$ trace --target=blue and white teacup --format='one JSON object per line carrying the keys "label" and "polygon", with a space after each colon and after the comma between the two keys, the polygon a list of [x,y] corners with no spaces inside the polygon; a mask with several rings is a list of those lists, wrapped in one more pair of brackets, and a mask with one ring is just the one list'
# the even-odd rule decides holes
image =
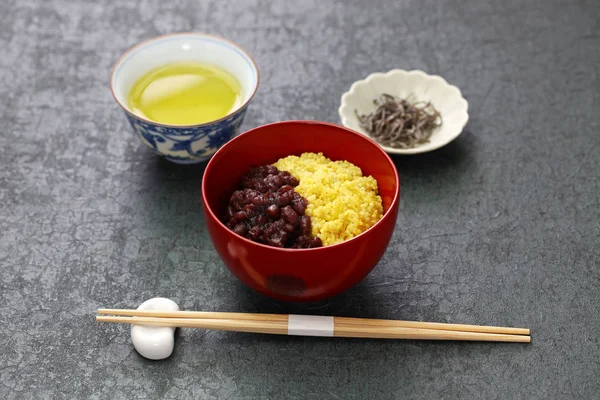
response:
{"label": "blue and white teacup", "polygon": [[[127,51],[115,65],[111,77],[111,90],[115,99],[124,111],[132,127],[144,143],[171,162],[182,164],[192,164],[207,160],[223,145],[238,134],[249,104],[257,90],[259,81],[259,74],[256,64],[248,53],[230,41],[214,36],[196,33],[182,33],[161,36],[142,43]],[[211,64],[221,68],[233,75],[240,82],[242,93],[240,105],[223,118],[211,122],[194,125],[168,125],[149,120],[134,113],[127,104],[128,93],[140,77],[151,70],[166,64],[183,61],[192,61]]]}

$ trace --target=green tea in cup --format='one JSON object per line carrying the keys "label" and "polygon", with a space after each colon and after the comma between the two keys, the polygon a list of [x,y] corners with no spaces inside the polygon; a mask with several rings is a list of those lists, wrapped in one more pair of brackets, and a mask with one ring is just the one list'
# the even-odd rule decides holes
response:
{"label": "green tea in cup", "polygon": [[167,125],[192,125],[201,124],[217,120],[224,117],[240,105],[242,91],[241,86],[237,79],[225,70],[212,65],[196,62],[176,62],[153,69],[141,76],[134,84],[128,95],[128,106],[137,116]]}

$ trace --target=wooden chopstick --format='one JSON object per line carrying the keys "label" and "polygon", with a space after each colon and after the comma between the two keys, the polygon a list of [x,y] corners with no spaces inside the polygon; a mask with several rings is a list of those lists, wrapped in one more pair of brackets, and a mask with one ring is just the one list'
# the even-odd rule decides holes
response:
{"label": "wooden chopstick", "polygon": [[[524,328],[520,328],[488,326],[411,321],[375,319],[338,317],[334,317],[335,325],[355,325],[366,326],[389,327],[455,331],[465,332],[490,333],[516,335],[529,335],[531,330]],[[270,321],[287,323],[288,319],[288,315],[284,314],[264,314],[242,313],[218,312],[180,311],[129,310],[125,309],[99,309],[97,314],[109,315],[164,318],[207,319],[245,320],[254,321]]]}
{"label": "wooden chopstick", "polygon": [[[474,325],[428,322],[376,319],[367,319],[368,325],[384,327],[402,327],[420,329],[441,330],[467,332],[482,333],[491,333],[513,335],[530,335],[530,329],[522,328]],[[356,318],[335,317],[336,324],[349,325],[362,325],[361,321],[366,319]]]}
{"label": "wooden chopstick", "polygon": [[[333,336],[351,338],[371,338],[394,339],[470,341],[514,342],[530,343],[530,336],[489,333],[455,331],[386,326],[334,324]],[[195,328],[255,333],[288,335],[288,323],[283,321],[220,319],[172,318],[105,316],[97,316],[96,321],[101,322],[108,322],[157,326]]]}
{"label": "wooden chopstick", "polygon": [[170,327],[196,328],[255,333],[288,334],[288,326],[287,322],[266,321],[211,319],[172,318],[134,317],[123,317],[97,316],[95,321],[102,322],[107,322],[133,324],[144,325]]}
{"label": "wooden chopstick", "polygon": [[514,335],[490,333],[470,332],[439,330],[397,327],[350,326],[346,325],[339,326],[335,326],[334,336],[338,337],[357,338],[405,339],[420,340],[441,340],[464,341],[479,341],[502,342],[530,343],[531,339],[530,336],[522,335]]}
{"label": "wooden chopstick", "polygon": [[279,321],[287,323],[288,319],[288,315],[284,314],[268,314],[246,313],[224,312],[185,311],[170,311],[148,310],[113,309],[99,309],[97,314],[105,315],[150,317],[165,318],[179,318],[202,319],[226,319],[266,321]]}

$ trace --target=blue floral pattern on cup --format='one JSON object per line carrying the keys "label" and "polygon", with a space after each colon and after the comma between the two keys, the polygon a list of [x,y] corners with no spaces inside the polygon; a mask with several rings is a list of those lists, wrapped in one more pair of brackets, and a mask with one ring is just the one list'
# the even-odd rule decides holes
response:
{"label": "blue floral pattern on cup", "polygon": [[139,135],[143,142],[151,148],[158,154],[175,163],[186,164],[198,163],[207,160],[223,145],[234,137],[238,135],[247,110],[247,106],[238,110],[233,114],[222,120],[200,126],[182,127],[168,127],[148,122],[128,113],[126,115],[135,132]]}

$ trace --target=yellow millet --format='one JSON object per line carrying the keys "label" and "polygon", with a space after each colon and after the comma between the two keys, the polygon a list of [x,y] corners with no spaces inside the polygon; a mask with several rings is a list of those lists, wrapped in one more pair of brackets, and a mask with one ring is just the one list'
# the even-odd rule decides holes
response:
{"label": "yellow millet", "polygon": [[382,201],[378,193],[377,181],[371,176],[363,176],[361,169],[348,161],[332,161],[320,153],[304,153],[299,156],[289,156],[281,159],[272,165],[283,171],[287,171],[292,175],[299,179],[299,185],[294,189],[308,201],[306,215],[310,216],[312,224],[312,236],[318,236],[322,241],[324,246],[341,242],[353,238],[368,229],[381,219],[383,212]]}

